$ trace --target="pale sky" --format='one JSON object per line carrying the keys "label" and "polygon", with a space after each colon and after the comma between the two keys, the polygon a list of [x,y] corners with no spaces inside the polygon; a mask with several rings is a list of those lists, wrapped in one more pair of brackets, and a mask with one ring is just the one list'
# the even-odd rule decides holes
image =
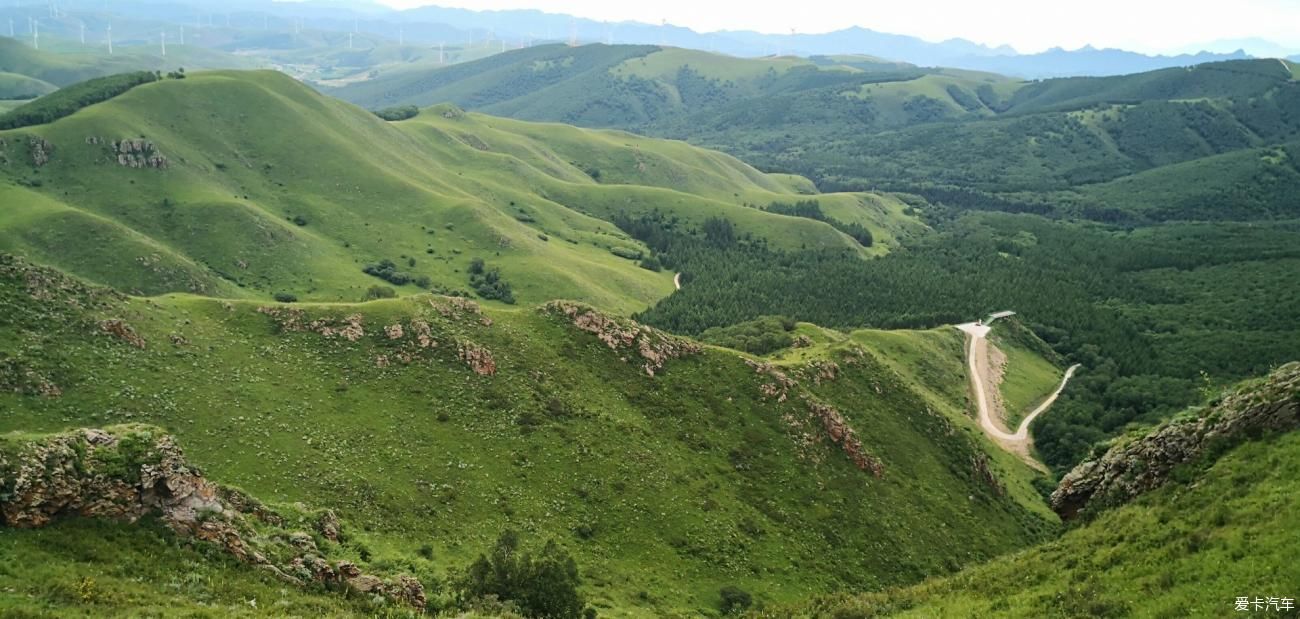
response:
{"label": "pale sky", "polygon": [[750,30],[773,33],[820,33],[857,25],[879,31],[910,35],[933,41],[959,37],[990,45],[1009,44],[1026,54],[1057,46],[1074,49],[1087,44],[1149,52],[1170,52],[1215,40],[1260,37],[1300,50],[1300,0],[1030,0],[800,0],[793,2],[682,0],[378,0],[392,7],[405,8],[430,4],[479,10],[528,8],[601,20],[658,23],[662,20],[699,31]]}

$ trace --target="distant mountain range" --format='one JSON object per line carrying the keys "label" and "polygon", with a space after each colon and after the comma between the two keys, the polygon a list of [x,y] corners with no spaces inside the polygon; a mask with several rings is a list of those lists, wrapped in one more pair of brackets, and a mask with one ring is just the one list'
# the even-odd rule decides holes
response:
{"label": "distant mountain range", "polygon": [[1173,56],[1153,56],[1117,49],[1097,49],[1089,46],[1073,51],[1056,48],[1040,53],[1024,55],[972,56],[950,59],[942,64],[961,68],[981,70],[1015,76],[1034,78],[1085,76],[1125,75],[1179,66],[1189,66],[1216,61],[1249,59],[1253,57],[1242,50],[1226,53],[1203,52]]}
{"label": "distant mountain range", "polygon": [[767,34],[750,31],[725,31],[706,33],[668,24],[656,25],[633,22],[610,23],[532,10],[502,11],[475,11],[430,6],[399,12],[406,19],[440,22],[461,30],[488,30],[498,37],[528,41],[573,39],[579,42],[595,42],[663,45],[714,51],[742,57],[777,55],[813,56],[818,55],[864,54],[926,66],[940,66],[987,71],[1028,78],[1116,75],[1217,61],[1245,59],[1252,57],[1241,49],[1227,53],[1202,52],[1175,56],[1147,55],[1124,50],[1085,48],[1069,51],[1058,48],[1035,54],[1020,54],[1008,46],[992,47],[957,38],[935,43],[912,36],[880,32],[858,26],[822,34]]}
{"label": "distant mountain range", "polygon": [[[1223,40],[1205,44],[1204,51],[1173,56],[1143,54],[1125,50],[1086,47],[1076,50],[1055,49],[1033,54],[1021,54],[1009,46],[993,47],[958,38],[935,43],[912,36],[880,32],[857,26],[823,34],[767,34],[750,31],[700,32],[666,23],[606,22],[533,10],[479,11],[431,6],[398,11],[366,0],[309,0],[302,2],[280,2],[269,0],[171,0],[105,5],[99,0],[66,0],[58,5],[59,16],[53,17],[47,5],[0,6],[0,23],[12,18],[17,37],[28,36],[30,19],[40,20],[41,34],[78,39],[83,24],[91,41],[102,44],[109,21],[113,22],[115,39],[123,43],[154,44],[162,29],[190,26],[191,43],[233,51],[273,46],[293,46],[288,35],[310,30],[322,33],[355,33],[363,50],[387,41],[421,45],[478,46],[485,53],[551,42],[647,44],[713,51],[741,57],[864,54],[926,67],[947,67],[995,72],[1022,78],[1117,75],[1216,61],[1251,58],[1251,54],[1278,57],[1297,51],[1262,39]],[[350,39],[339,34],[333,44],[345,47]],[[169,42],[185,37],[179,31],[168,34]]]}

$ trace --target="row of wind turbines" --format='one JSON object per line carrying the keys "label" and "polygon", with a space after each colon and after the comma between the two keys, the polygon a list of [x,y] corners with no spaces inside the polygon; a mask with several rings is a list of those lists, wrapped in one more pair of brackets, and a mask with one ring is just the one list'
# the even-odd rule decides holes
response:
{"label": "row of wind turbines", "polygon": [[[41,23],[40,18],[28,16],[28,33],[31,37],[32,46],[36,49],[40,50],[40,35]],[[105,28],[105,40],[109,56],[114,53],[113,27],[110,22]],[[160,29],[158,39],[160,54],[165,57],[167,53],[168,33],[166,29]],[[10,38],[19,39],[14,18],[8,18],[8,34]],[[354,24],[353,30],[347,33],[347,49],[355,49],[354,38],[359,32]],[[83,22],[79,22],[79,40],[81,45],[86,45],[87,25]],[[303,24],[301,19],[295,19],[293,23],[294,36],[302,34]],[[66,17],[66,13],[60,11],[55,4],[51,4],[51,18]],[[180,46],[185,44],[186,26],[182,24],[178,26]],[[440,63],[445,63],[445,43],[441,42],[438,45]],[[400,46],[405,44],[404,28],[399,27],[398,36]],[[230,27],[230,14],[225,14],[225,26]],[[264,15],[264,29],[269,30],[269,19]],[[215,27],[215,19],[209,15],[209,27]],[[202,15],[195,22],[202,28]],[[505,43],[503,39],[502,44],[503,52]]]}
{"label": "row of wind turbines", "polygon": [[[536,38],[533,34],[526,40],[521,40],[512,45],[503,37],[498,39],[494,32],[489,31],[482,43],[489,46],[498,43],[502,52],[510,48],[532,47]],[[28,30],[33,48],[40,49],[40,38],[41,22],[39,18],[28,16]],[[114,53],[113,27],[111,23],[106,25],[103,40],[109,55]],[[354,20],[353,27],[347,34],[347,50],[356,49],[356,37],[360,33],[358,21]],[[168,29],[160,29],[157,40],[160,54],[165,57],[169,40]],[[69,14],[55,2],[48,4],[50,17],[55,19],[66,18]],[[577,23],[571,23],[567,43],[571,46],[579,45]],[[617,24],[606,24],[605,44],[613,45]],[[84,21],[79,23],[79,40],[82,46],[86,46],[87,27]],[[292,21],[292,30],[295,36],[303,32],[303,20],[295,17]],[[186,27],[183,23],[178,28],[179,39],[171,39],[181,45],[185,45]],[[11,16],[8,20],[8,33],[11,38],[18,38],[14,20]],[[399,25],[397,31],[398,45],[405,45],[405,28]],[[445,42],[439,42],[439,64],[445,64]],[[217,27],[215,15],[207,15],[207,28]],[[196,28],[204,28],[204,15],[197,15],[195,22]],[[269,15],[263,15],[263,30],[270,30]],[[231,15],[227,12],[224,16],[225,27],[231,27]],[[474,37],[470,37],[469,45],[475,45]],[[108,0],[104,0],[105,8],[108,9]],[[662,25],[667,25],[666,19]]]}

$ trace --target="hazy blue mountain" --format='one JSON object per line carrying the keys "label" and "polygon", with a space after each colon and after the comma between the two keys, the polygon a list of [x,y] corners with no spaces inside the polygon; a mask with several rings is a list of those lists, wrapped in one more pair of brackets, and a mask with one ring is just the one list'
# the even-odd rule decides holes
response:
{"label": "hazy blue mountain", "polygon": [[1259,37],[1248,37],[1250,38],[1222,39],[1191,46],[1180,51],[1187,53],[1194,53],[1198,51],[1204,51],[1220,53],[1226,53],[1238,50],[1242,50],[1253,56],[1265,58],[1281,58],[1293,55],[1300,55],[1300,45],[1287,45]]}
{"label": "hazy blue mountain", "polygon": [[970,56],[949,60],[944,64],[961,68],[974,69],[1021,77],[1038,78],[1085,76],[1125,75],[1181,66],[1190,66],[1211,62],[1250,59],[1250,55],[1241,50],[1226,54],[1203,52],[1195,54],[1172,56],[1151,56],[1118,49],[1098,49],[1089,46],[1072,51],[1056,48],[1036,54],[1007,56]]}
{"label": "hazy blue mountain", "polygon": [[779,53],[805,55],[867,54],[922,65],[940,65],[955,57],[1015,54],[1015,50],[1008,47],[992,48],[961,39],[953,39],[940,43],[934,43],[910,36],[878,32],[863,27],[853,27],[823,34],[804,34],[776,35],[745,31],[718,33],[726,38],[742,42],[751,47],[764,48],[767,54]]}

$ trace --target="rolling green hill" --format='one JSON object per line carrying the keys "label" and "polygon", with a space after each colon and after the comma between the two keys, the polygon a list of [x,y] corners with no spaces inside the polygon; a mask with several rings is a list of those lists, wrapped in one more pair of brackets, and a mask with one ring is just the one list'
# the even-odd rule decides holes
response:
{"label": "rolling green hill", "polygon": [[[1297,215],[1295,142],[1300,136],[1300,86],[1288,66],[1273,60],[1225,62],[1124,76],[1019,82],[992,75],[830,58],[745,60],[669,48],[551,46],[515,52],[410,79],[363,82],[337,92],[342,96],[446,99],[503,114],[630,129],[727,151],[762,169],[802,173],[824,190],[887,190],[911,204],[941,234],[906,237],[903,250],[878,261],[845,261],[834,252],[777,250],[684,234],[669,221],[652,215],[618,222],[682,275],[685,287],[637,316],[670,331],[698,334],[773,315],[838,327],[929,327],[1012,306],[1060,353],[1094,372],[1033,430],[1045,459],[1062,472],[1127,423],[1170,415],[1194,399],[1201,371],[1214,382],[1238,380],[1295,355],[1289,306],[1298,288],[1277,278],[1294,267],[1289,245]],[[1049,373],[1042,370],[1022,379],[1013,400],[1032,403]],[[1282,311],[1270,316],[1247,311],[1246,296]],[[1004,211],[1027,216],[984,218],[969,211]]]}
{"label": "rolling green hill", "polygon": [[[997,92],[1015,83],[999,76],[941,69],[925,69],[863,57],[769,58],[745,59],[681,48],[595,44],[579,47],[548,45],[509,52],[461,66],[443,69],[425,68],[384,75],[327,92],[369,107],[450,102],[471,109],[528,120],[549,120],[596,127],[615,127],[668,134],[702,121],[719,125],[736,123],[752,128],[757,123],[772,125],[771,113],[800,116],[803,109],[785,110],[789,105],[815,101],[820,110],[809,109],[813,119],[833,113],[858,123],[902,124],[919,117],[935,119],[988,113],[976,94],[982,87]],[[749,107],[762,106],[757,117]],[[683,130],[682,136],[699,137]]]}
{"label": "rolling green hill", "polygon": [[[1161,167],[1111,181],[1077,188],[1084,204],[1148,213],[1156,219],[1192,218],[1197,219],[1280,219],[1293,217],[1300,212],[1300,198],[1293,189],[1300,183],[1300,141],[1279,145],[1241,150]],[[1070,195],[1066,200],[1078,200]]]}
{"label": "rolling green hill", "polygon": [[[1234,421],[1279,375],[1179,416],[1219,384],[1266,372],[1300,353],[1296,182],[1300,179],[1300,85],[1286,63],[1245,61],[1108,78],[1032,82],[855,57],[742,59],[656,46],[534,47],[432,71],[429,51],[386,46],[346,53],[283,49],[286,70],[339,78],[335,92],[372,106],[423,104],[395,122],[315,91],[283,73],[226,71],[153,76],[128,90],[84,82],[38,99],[0,140],[0,508],[0,615],[408,615],[383,578],[414,575],[435,610],[469,610],[460,598],[473,560],[511,529],[532,549],[553,540],[576,560],[586,598],[601,616],[717,616],[751,593],[759,616],[998,615],[1114,616],[1207,611],[1204,593],[1296,585],[1281,554],[1291,548],[1294,440]],[[1065,478],[1050,501],[1071,528],[1051,543],[1060,521],[1043,500],[1054,482],[988,442],[971,417],[960,322],[1002,308],[1020,312],[993,336],[1009,360],[1001,391],[1012,424],[1058,384],[1062,365],[1082,365],[1057,404],[1032,427],[1036,455]],[[181,470],[191,527],[160,513],[135,525],[63,518],[117,513],[122,497],[144,504],[181,491],[152,481],[162,465]],[[46,82],[103,64],[13,52]],[[58,507],[58,484],[80,475],[88,504]],[[1145,438],[1139,428],[1177,418]]]}
{"label": "rolling green hill", "polygon": [[[450,69],[418,71],[359,82],[330,92],[368,106],[447,101],[504,116],[628,129],[652,135],[679,138],[734,154],[764,169],[799,173],[815,180],[822,189],[885,189],[914,193],[955,207],[1037,212],[1065,212],[1100,220],[1133,219],[1241,218],[1243,211],[1170,208],[1127,200],[1095,199],[1089,185],[1125,181],[1134,174],[1247,150],[1275,147],[1300,137],[1300,86],[1288,65],[1272,60],[1222,62],[1117,77],[1059,79],[1025,82],[974,72],[910,67],[832,57],[741,59],[672,48],[591,45],[577,48],[547,46],[503,54]],[[1209,204],[1220,197],[1214,189],[1196,190],[1195,185],[1180,192],[1190,201]],[[1252,217],[1289,216],[1293,209],[1255,209]],[[1269,176],[1267,166],[1254,166],[1247,174]],[[1173,168],[1168,177],[1185,175],[1188,168]]]}
{"label": "rolling green hill", "polygon": [[819,195],[835,217],[871,228],[875,242],[869,249],[825,222],[773,214],[756,207],[796,199],[811,186],[788,176],[766,176],[731,157],[674,142],[554,125],[536,125],[464,113],[453,107],[432,108],[407,122],[387,123],[362,110],[315,93],[282,74],[214,72],[147,84],[50,124],[2,133],[1,193],[12,209],[0,222],[0,246],[124,290],[146,294],[179,291],[221,296],[266,298],[276,292],[329,301],[362,299],[370,286],[386,283],[361,271],[387,259],[413,283],[421,279],[448,291],[468,289],[471,258],[482,258],[509,283],[520,302],[572,297],[618,311],[638,310],[672,291],[672,274],[638,267],[644,246],[608,222],[614,217],[657,212],[691,228],[725,216],[739,232],[779,248],[840,248],[864,255],[881,253],[924,228],[896,198],[866,194]]}
{"label": "rolling green hill", "polygon": [[[128,46],[119,47],[112,56],[104,50],[92,52],[78,51],[56,52],[37,50],[17,39],[0,38],[0,73],[11,73],[60,87],[97,77],[131,71],[168,71],[182,66],[190,69],[213,68],[239,69],[256,67],[259,63],[255,59],[195,46],[169,45],[168,54],[165,58],[153,47]],[[53,45],[58,48],[59,43],[54,40]]]}
{"label": "rolling green hill", "polygon": [[57,90],[57,86],[41,80],[14,73],[0,72],[0,99],[19,100],[31,99]]}
{"label": "rolling green hill", "polygon": [[[730,350],[697,345],[572,303],[517,309],[482,308],[469,301],[425,295],[361,304],[271,304],[180,295],[130,299],[11,257],[0,258],[0,362],[7,442],[71,428],[145,422],[169,431],[203,473],[271,504],[336,510],[352,540],[341,550],[367,570],[400,569],[426,576],[428,590],[485,549],[502,529],[512,526],[531,540],[557,539],[577,557],[591,599],[603,616],[691,616],[715,612],[719,587],[738,584],[762,600],[793,602],[812,592],[906,584],[1024,546],[1054,530],[1053,518],[1030,483],[1035,473],[986,441],[965,412],[960,334],[953,329],[882,336],[867,334],[825,340],[806,360],[769,367]],[[0,530],[0,551],[49,558],[38,573],[5,571],[0,604],[27,606],[32,598],[54,614],[86,602],[74,593],[83,577],[95,580],[104,612],[135,613],[176,598],[156,569],[128,582],[118,577],[132,557],[157,553],[164,567],[198,560],[155,532],[67,522],[47,531]],[[184,581],[180,590],[222,605],[265,594],[267,586],[248,576],[222,577],[225,564],[203,564],[198,572],[218,575],[218,584]],[[105,554],[74,540],[89,531],[122,540],[124,553]],[[93,571],[78,568],[92,552],[102,561]],[[290,608],[311,603],[294,593],[285,597]]]}

